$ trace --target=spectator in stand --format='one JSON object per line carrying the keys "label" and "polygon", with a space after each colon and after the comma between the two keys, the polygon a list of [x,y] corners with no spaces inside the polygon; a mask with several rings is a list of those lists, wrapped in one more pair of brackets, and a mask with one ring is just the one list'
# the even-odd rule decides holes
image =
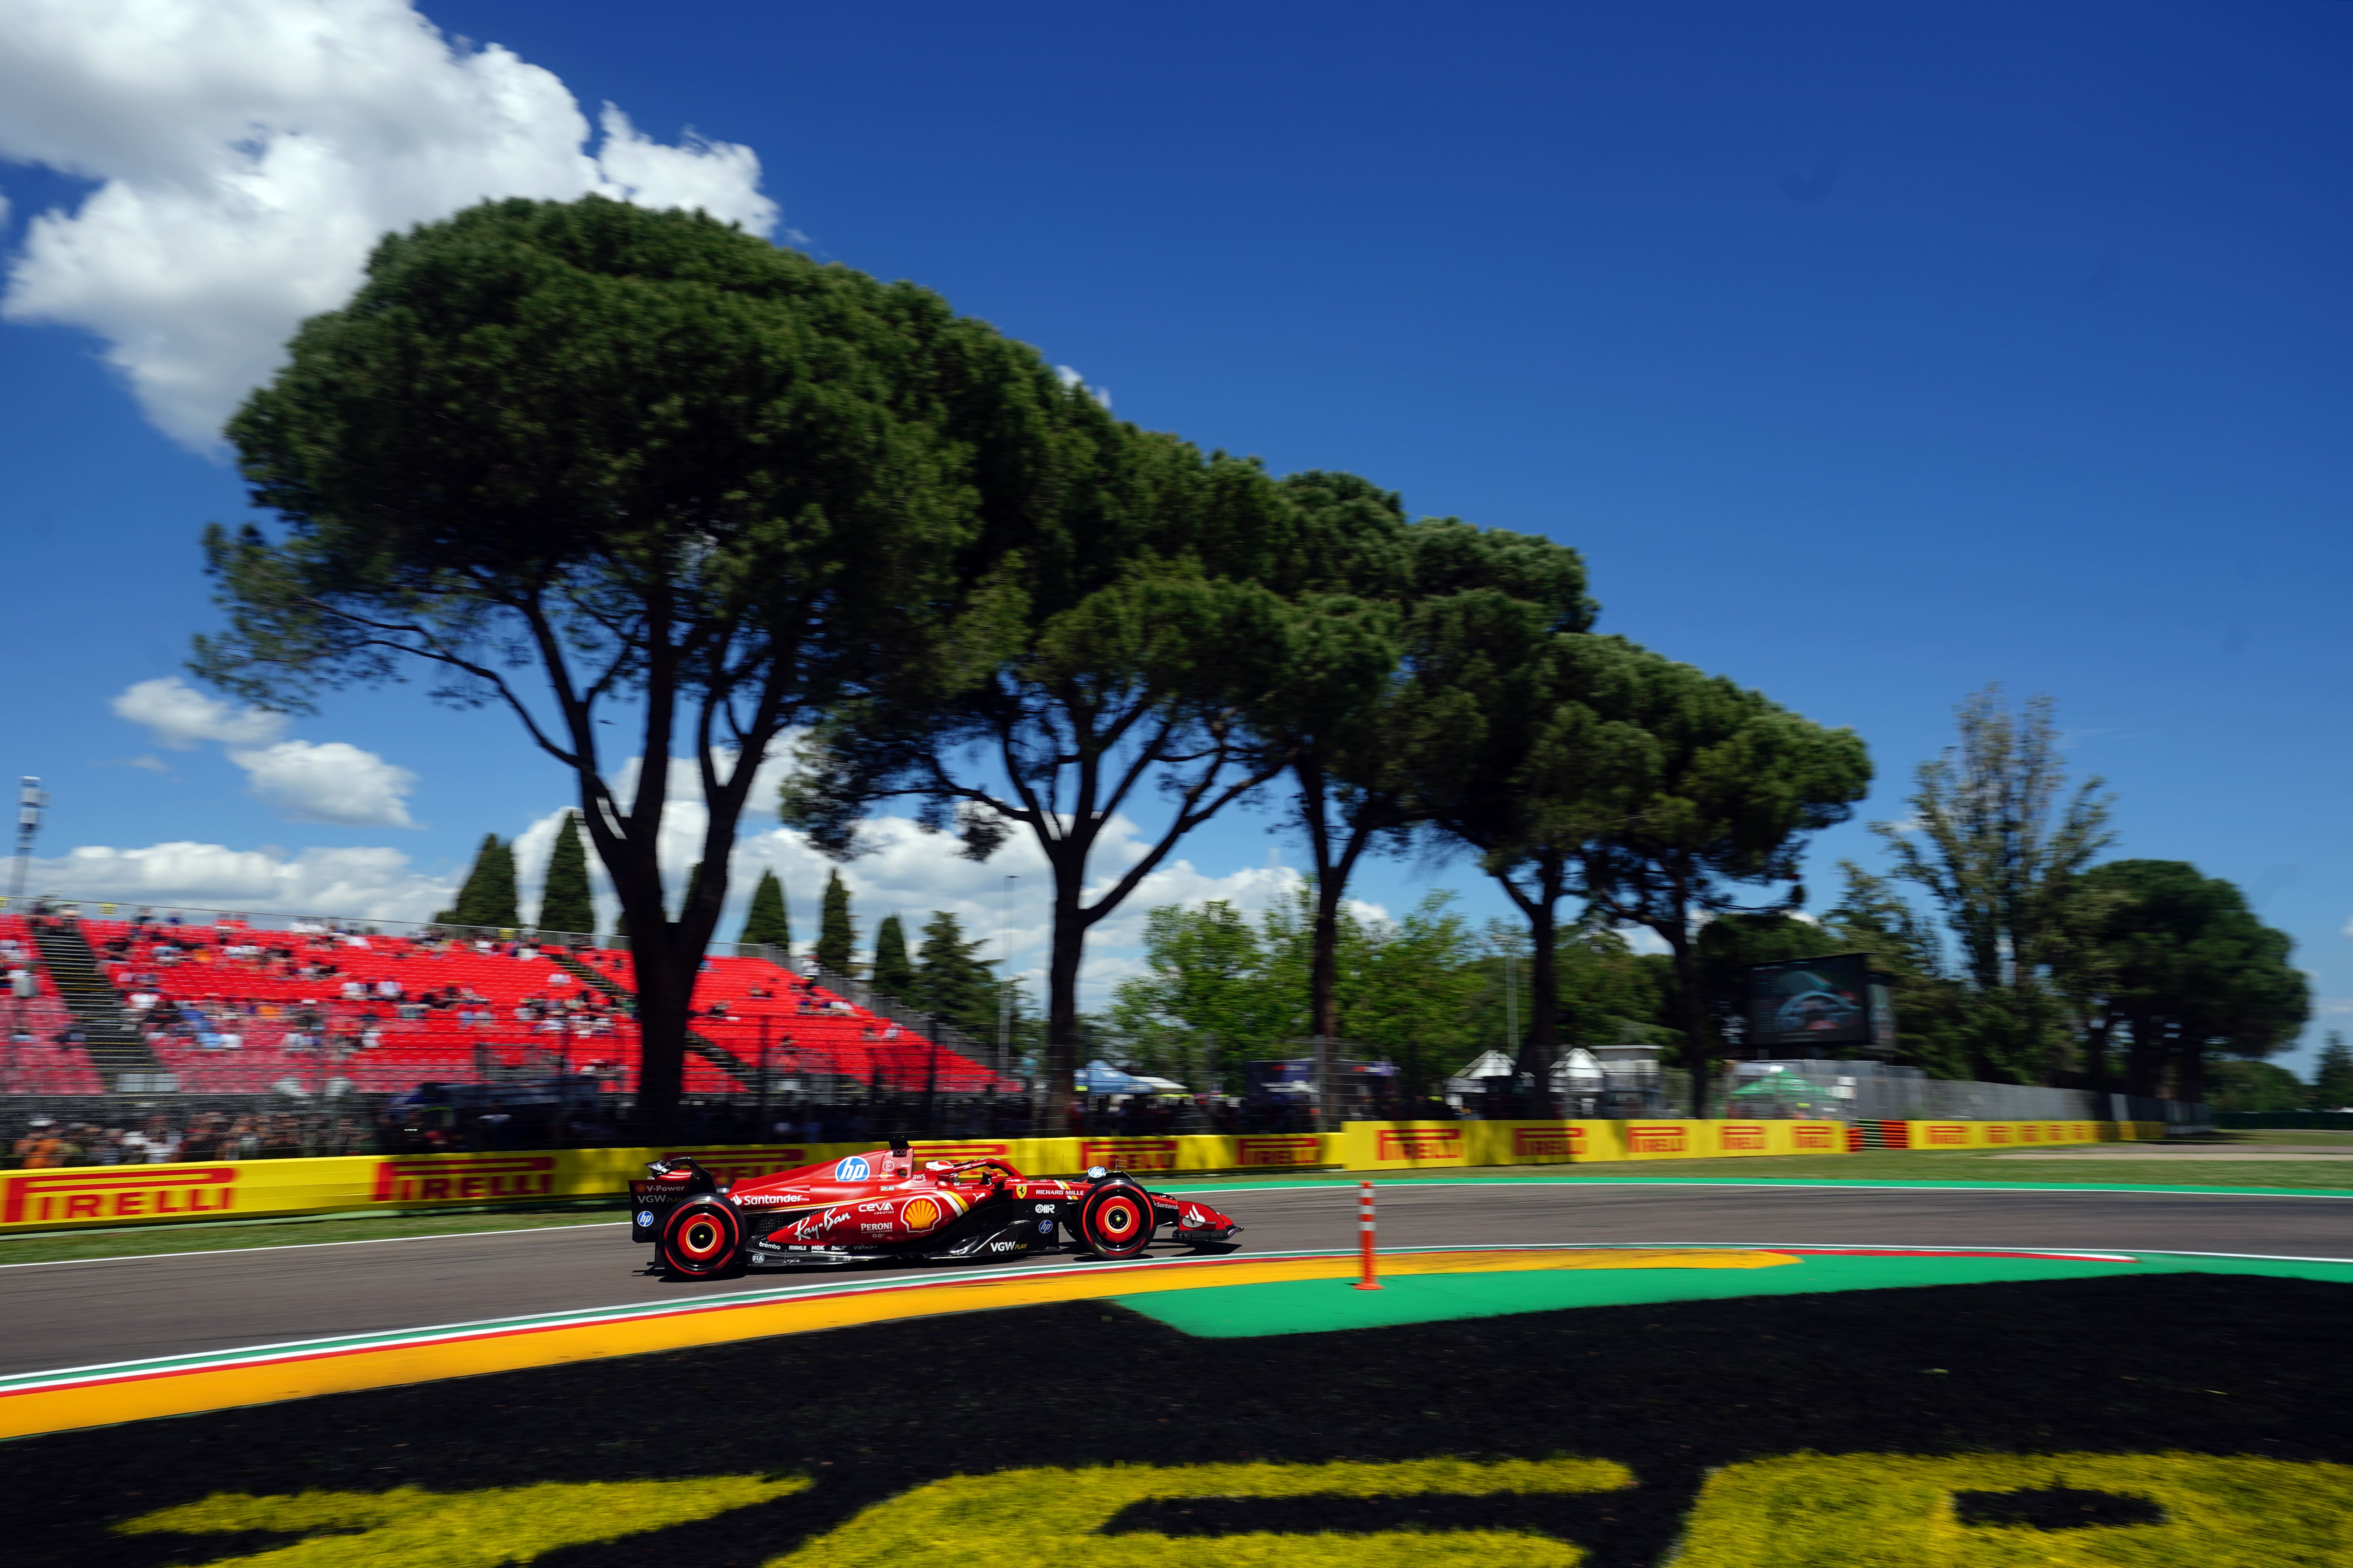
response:
{"label": "spectator in stand", "polygon": [[281,1113],[271,1118],[261,1141],[260,1156],[264,1158],[287,1158],[302,1154],[302,1139],[300,1123],[291,1114]]}
{"label": "spectator in stand", "polygon": [[56,1122],[48,1117],[36,1117],[29,1124],[27,1132],[16,1142],[13,1151],[17,1167],[25,1169],[54,1168],[72,1163],[79,1152],[61,1133]]}
{"label": "spectator in stand", "polygon": [[96,1165],[114,1165],[131,1163],[124,1145],[124,1133],[121,1128],[98,1129],[85,1126],[85,1163]]}
{"label": "spectator in stand", "polygon": [[192,1118],[182,1138],[177,1153],[178,1159],[185,1162],[208,1161],[219,1156],[221,1139],[216,1127],[217,1118],[208,1114],[200,1114]]}

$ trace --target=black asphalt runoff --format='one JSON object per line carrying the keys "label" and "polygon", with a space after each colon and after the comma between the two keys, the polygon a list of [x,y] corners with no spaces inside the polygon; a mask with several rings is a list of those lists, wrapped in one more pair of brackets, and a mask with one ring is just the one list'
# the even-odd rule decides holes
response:
{"label": "black asphalt runoff", "polygon": [[[691,1284],[666,1282],[647,1272],[650,1251],[628,1244],[622,1224],[0,1268],[0,1373],[14,1373],[610,1305],[721,1297],[843,1272],[764,1270],[747,1278]],[[2094,1192],[1401,1183],[1378,1188],[1380,1239],[1385,1246],[1595,1245],[1895,1245],[2181,1251],[2353,1258],[2353,1198]],[[1329,1184],[1292,1190],[1230,1191],[1214,1200],[1242,1223],[1244,1252],[1354,1247],[1356,1188]],[[942,1270],[868,1269],[869,1277]]]}

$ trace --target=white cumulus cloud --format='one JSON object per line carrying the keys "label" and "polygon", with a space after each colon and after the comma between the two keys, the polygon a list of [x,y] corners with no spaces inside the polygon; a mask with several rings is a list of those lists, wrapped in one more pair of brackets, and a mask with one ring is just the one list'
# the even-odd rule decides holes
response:
{"label": "white cumulus cloud", "polygon": [[415,783],[415,774],[365,750],[340,742],[320,742],[289,740],[260,749],[229,751],[229,759],[249,773],[251,792],[291,820],[363,826],[413,826],[403,799]]}
{"label": "white cumulus cloud", "polygon": [[[414,827],[404,804],[417,775],[372,752],[345,742],[280,739],[288,721],[285,715],[249,706],[240,708],[194,689],[175,676],[136,682],[111,701],[111,711],[124,720],[145,726],[161,746],[185,751],[205,741],[221,743],[228,759],[248,774],[251,792],[290,820],[362,826]],[[164,767],[150,758],[131,765]]]}
{"label": "white cumulus cloud", "polygon": [[87,846],[34,863],[35,887],[74,900],[260,913],[339,915],[360,920],[423,921],[449,901],[455,883],[413,872],[406,856],[388,847],[311,848],[292,853],[271,848],[235,849],[217,844],[179,841],[138,847]]}
{"label": "white cumulus cloud", "polygon": [[382,235],[500,195],[570,199],[592,191],[650,205],[698,207],[765,235],[778,219],[751,150],[688,134],[677,147],[641,135],[617,108],[604,106],[597,135],[560,79],[502,47],[450,40],[405,0],[10,0],[0,33],[0,159],[43,164],[98,184],[75,209],[35,215],[0,307],[10,320],[77,325],[99,334],[151,420],[173,437],[203,451],[246,392],[271,374],[296,323],[350,297],[370,248]]}
{"label": "white cumulus cloud", "polygon": [[119,717],[149,729],[158,745],[184,752],[205,741],[234,745],[267,744],[284,732],[286,716],[254,707],[237,708],[223,700],[198,691],[176,677],[164,677],[136,682],[111,700],[111,710]]}

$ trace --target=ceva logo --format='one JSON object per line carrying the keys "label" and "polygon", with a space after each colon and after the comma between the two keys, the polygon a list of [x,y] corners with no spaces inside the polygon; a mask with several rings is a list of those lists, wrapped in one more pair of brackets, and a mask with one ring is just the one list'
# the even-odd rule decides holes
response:
{"label": "ceva logo", "polygon": [[857,1155],[842,1158],[834,1168],[834,1179],[842,1182],[862,1181],[871,1179],[871,1172],[870,1164],[864,1157]]}
{"label": "ceva logo", "polygon": [[147,1218],[223,1212],[232,1209],[238,1173],[235,1165],[181,1167],[111,1173],[88,1168],[8,1176],[0,1189],[0,1223],[12,1224],[80,1220]]}
{"label": "ceva logo", "polygon": [[372,1197],[375,1202],[469,1202],[552,1195],[557,1160],[553,1156],[488,1156],[462,1158],[436,1157],[409,1160],[387,1160],[378,1163]]}
{"label": "ceva logo", "polygon": [[1238,1164],[1242,1167],[1313,1165],[1321,1163],[1321,1141],[1315,1134],[1302,1135],[1244,1135],[1238,1138]]}
{"label": "ceva logo", "polygon": [[1460,1159],[1462,1153],[1462,1132],[1458,1129],[1384,1129],[1377,1133],[1376,1158],[1381,1160],[1435,1161]]}

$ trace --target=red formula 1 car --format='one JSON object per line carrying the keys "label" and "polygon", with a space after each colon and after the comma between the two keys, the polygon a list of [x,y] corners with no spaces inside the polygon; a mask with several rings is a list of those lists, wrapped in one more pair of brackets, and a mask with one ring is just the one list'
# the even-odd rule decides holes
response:
{"label": "red formula 1 car", "polygon": [[650,1164],[649,1180],[632,1183],[632,1243],[655,1246],[659,1263],[672,1279],[705,1279],[743,1267],[839,1265],[881,1260],[995,1260],[1071,1247],[1113,1259],[1138,1257],[1160,1234],[1198,1249],[1219,1248],[1242,1227],[1206,1204],[1149,1192],[1127,1173],[1095,1166],[1082,1180],[1035,1179],[994,1158],[918,1162],[905,1142],[894,1140],[890,1148],[723,1186],[693,1160],[681,1156]]}

